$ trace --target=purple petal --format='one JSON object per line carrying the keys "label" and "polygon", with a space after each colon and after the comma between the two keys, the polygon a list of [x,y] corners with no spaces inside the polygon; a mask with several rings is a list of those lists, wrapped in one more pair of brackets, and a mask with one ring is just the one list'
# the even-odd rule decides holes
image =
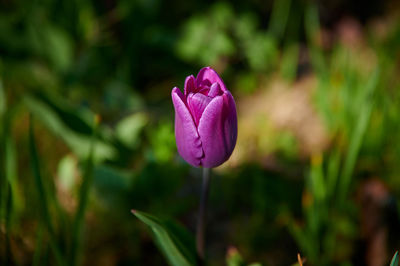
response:
{"label": "purple petal", "polygon": [[224,101],[224,112],[223,116],[227,118],[225,120],[224,122],[225,144],[227,148],[227,153],[229,154],[228,159],[235,147],[237,139],[238,126],[237,125],[237,114],[235,102],[233,97],[229,91],[225,91],[223,95]]}
{"label": "purple petal", "polygon": [[210,86],[204,85],[200,86],[202,87],[196,89],[198,93],[202,93],[204,95],[208,95],[210,88]]}
{"label": "purple petal", "polygon": [[216,82],[214,83],[213,83],[208,93],[208,96],[213,98],[214,97],[218,95],[222,92],[220,87],[218,83]]}
{"label": "purple petal", "polygon": [[187,99],[187,101],[188,107],[195,121],[195,124],[198,125],[200,119],[207,105],[211,102],[212,98],[209,97],[201,93],[190,93]]}
{"label": "purple petal", "polygon": [[196,81],[193,75],[191,75],[186,78],[184,86],[184,95],[187,97],[188,94],[192,92],[195,92],[196,86]]}
{"label": "purple petal", "polygon": [[205,67],[200,70],[196,78],[197,84],[196,82],[197,86],[198,87],[206,81],[209,81],[209,86],[214,83],[217,82],[220,86],[223,92],[224,92],[227,90],[222,80],[216,72],[215,70],[214,70],[210,67]]}
{"label": "purple petal", "polygon": [[210,89],[208,88],[212,85],[211,81],[206,79],[207,80],[203,80],[199,82],[197,82],[197,87],[200,89],[205,88]]}
{"label": "purple petal", "polygon": [[202,148],[202,143],[191,115],[184,102],[184,96],[180,90],[176,86],[172,91],[172,100],[174,105],[175,111],[175,132],[176,142],[179,154],[189,163],[198,168],[201,164],[201,159],[204,154]]}
{"label": "purple petal", "polygon": [[209,168],[218,166],[226,161],[230,156],[233,150],[235,143],[232,142],[237,133],[230,132],[231,129],[237,130],[237,126],[230,126],[228,123],[233,121],[231,111],[227,105],[224,96],[216,96],[208,105],[204,111],[199,123],[198,130],[202,142],[202,146],[204,153],[204,157],[202,160],[202,166]]}

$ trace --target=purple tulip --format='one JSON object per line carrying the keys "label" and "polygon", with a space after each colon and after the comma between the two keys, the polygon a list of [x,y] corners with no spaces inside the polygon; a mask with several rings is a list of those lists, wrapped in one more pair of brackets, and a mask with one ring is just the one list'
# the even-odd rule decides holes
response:
{"label": "purple tulip", "polygon": [[196,78],[192,75],[186,78],[184,88],[184,95],[176,86],[172,91],[172,98],[175,110],[175,134],[178,152],[187,162],[196,167],[201,167],[209,168],[218,166],[225,162],[231,155],[235,146],[237,137],[237,116],[235,102],[231,94],[226,88],[222,80],[216,72],[211,67],[206,67],[201,69]]}

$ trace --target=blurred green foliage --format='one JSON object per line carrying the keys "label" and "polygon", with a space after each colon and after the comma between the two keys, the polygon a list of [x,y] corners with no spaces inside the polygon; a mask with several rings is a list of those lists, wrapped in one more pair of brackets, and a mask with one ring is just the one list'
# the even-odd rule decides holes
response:
{"label": "blurred green foliage", "polygon": [[[262,116],[258,121],[256,147],[265,158],[251,156],[213,173],[210,196],[209,231],[207,235],[208,265],[248,265],[247,261],[258,261],[264,265],[294,265],[298,251],[306,258],[306,265],[364,265],[366,240],[362,232],[364,204],[357,199],[365,181],[376,177],[388,188],[383,207],[393,206],[391,216],[382,213],[383,226],[388,230],[388,242],[398,227],[397,203],[400,198],[400,110],[399,50],[400,44],[400,22],[390,9],[377,18],[372,14],[366,17],[363,10],[374,6],[365,3],[362,10],[350,14],[363,23],[340,26],[347,7],[343,0],[330,10],[333,1],[320,3],[285,0],[269,2],[257,1],[153,1],[106,0],[98,1],[0,0],[0,265],[164,265],[166,260],[173,265],[194,264],[193,238],[200,185],[200,171],[189,167],[176,152],[170,91],[175,85],[182,89],[185,76],[198,72],[202,66],[211,65],[221,74],[237,101],[240,120],[244,100],[269,88],[275,79],[291,87],[309,76],[316,81],[315,87],[302,93],[311,93],[312,105],[327,132],[327,145],[316,152],[304,153],[296,129],[272,128],[271,122]],[[389,255],[400,246],[396,240],[387,246]],[[287,102],[280,110],[289,110],[295,102]],[[308,135],[312,138],[315,132],[310,127]],[[130,212],[131,208],[137,210],[134,217]]]}

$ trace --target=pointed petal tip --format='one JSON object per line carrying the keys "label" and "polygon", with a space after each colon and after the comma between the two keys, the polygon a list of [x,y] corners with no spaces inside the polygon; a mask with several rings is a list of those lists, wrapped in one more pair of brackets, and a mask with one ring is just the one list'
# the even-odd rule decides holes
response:
{"label": "pointed petal tip", "polygon": [[185,79],[184,88],[184,93],[186,97],[190,92],[193,92],[196,88],[196,80],[194,76],[192,74]]}
{"label": "pointed petal tip", "polygon": [[172,100],[173,103],[175,107],[176,107],[176,106],[180,101],[184,103],[185,103],[186,100],[184,95],[178,87],[174,87],[172,90],[171,94]]}
{"label": "pointed petal tip", "polygon": [[197,83],[198,87],[204,80],[207,80],[212,84],[216,82],[220,85],[222,91],[226,91],[227,90],[225,85],[223,81],[216,71],[211,67],[207,66],[207,67],[202,68],[199,72],[196,78]]}
{"label": "pointed petal tip", "polygon": [[181,93],[181,91],[178,87],[174,87],[171,92],[172,96],[174,94],[179,94],[180,91]]}
{"label": "pointed petal tip", "polygon": [[220,83],[216,82],[212,84],[208,93],[209,98],[210,97],[214,97],[220,94],[221,93],[221,89],[219,84]]}

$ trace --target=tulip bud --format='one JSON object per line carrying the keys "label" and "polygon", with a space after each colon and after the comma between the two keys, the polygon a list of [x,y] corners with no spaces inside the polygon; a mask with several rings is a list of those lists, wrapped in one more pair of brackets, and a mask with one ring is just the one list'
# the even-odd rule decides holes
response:
{"label": "tulip bud", "polygon": [[175,132],[176,142],[179,154],[190,164],[196,167],[203,167],[210,168],[218,166],[225,162],[231,155],[235,146],[237,137],[237,116],[235,102],[231,94],[226,88],[222,80],[214,70],[209,67],[202,68],[196,78],[192,75],[187,77],[185,81],[183,94],[177,86],[172,91],[172,99],[175,110]]}

